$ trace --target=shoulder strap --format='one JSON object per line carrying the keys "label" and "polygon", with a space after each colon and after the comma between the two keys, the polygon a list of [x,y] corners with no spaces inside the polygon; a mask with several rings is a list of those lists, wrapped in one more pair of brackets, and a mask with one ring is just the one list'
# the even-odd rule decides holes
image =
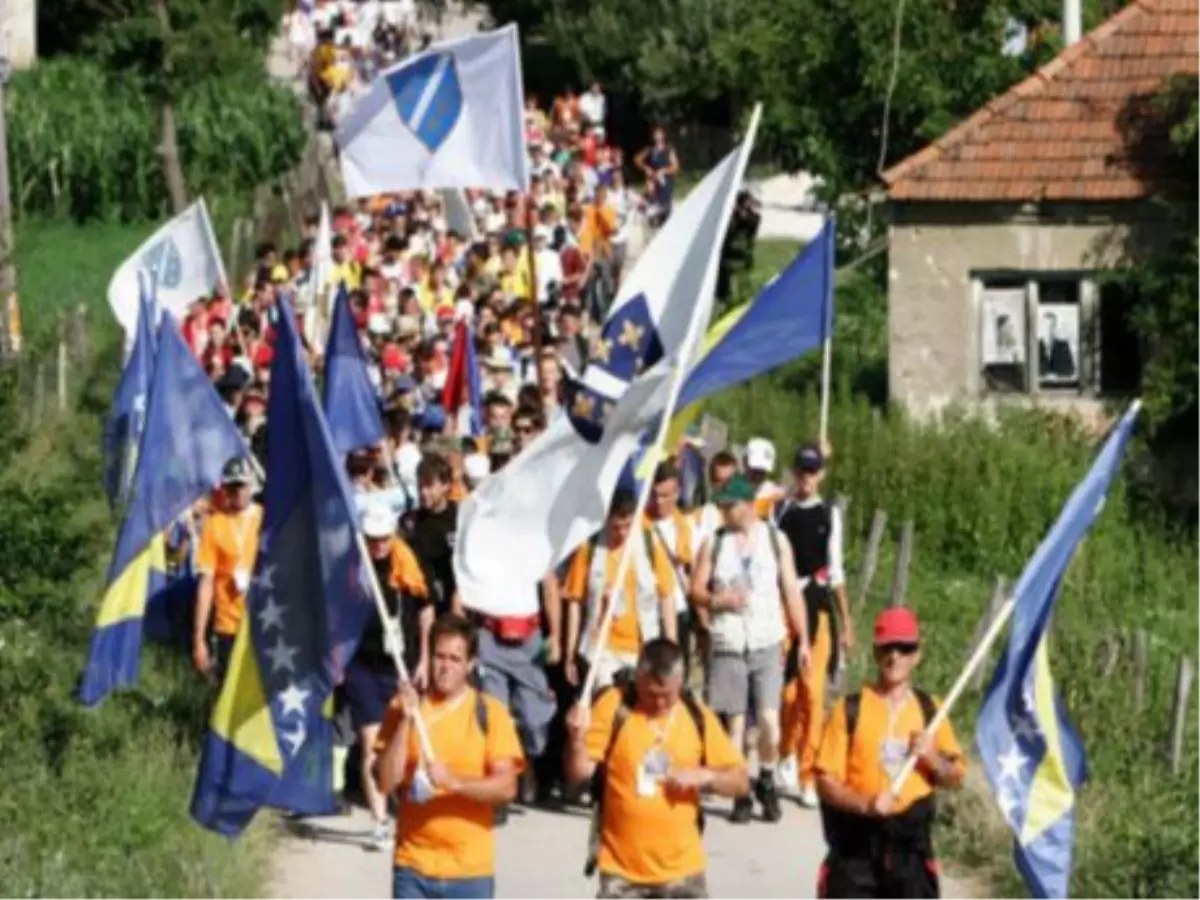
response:
{"label": "shoulder strap", "polygon": [[706,722],[703,711],[695,695],[690,689],[685,687],[681,694],[681,698],[694,725],[700,738],[701,746],[700,766],[704,767],[707,763],[707,751],[708,747]]}
{"label": "shoulder strap", "polygon": [[774,523],[767,521],[766,524],[768,531],[768,541],[778,570],[781,559],[781,551],[779,541],[780,531]]}
{"label": "shoulder strap", "polygon": [[489,711],[483,691],[476,690],[475,695],[475,717],[478,725],[485,738],[489,735]]}
{"label": "shoulder strap", "polygon": [[844,703],[846,732],[849,746],[853,745],[859,714],[861,702],[861,692],[854,692],[844,697]]}
{"label": "shoulder strap", "polygon": [[914,687],[913,691],[920,707],[924,722],[926,726],[932,721],[937,712],[937,705],[930,694],[919,688]]}

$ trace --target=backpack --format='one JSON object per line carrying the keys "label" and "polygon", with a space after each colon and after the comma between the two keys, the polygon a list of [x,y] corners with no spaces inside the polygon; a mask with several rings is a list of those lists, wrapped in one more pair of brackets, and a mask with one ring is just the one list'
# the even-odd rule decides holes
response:
{"label": "backpack", "polygon": [[[711,570],[709,582],[709,590],[711,591],[715,585],[715,572],[720,550],[728,532],[728,527],[722,526],[715,531],[711,554]],[[769,542],[780,578],[782,577],[780,547],[778,537],[778,527],[770,522],[766,522],[769,535]]]}
{"label": "backpack", "polygon": [[[603,801],[605,793],[608,760],[616,745],[620,732],[637,703],[636,686],[632,679],[632,670],[625,669],[615,675],[613,686],[608,689],[622,691],[622,699],[615,712],[608,742],[603,759],[597,766],[593,774],[590,788],[593,804],[584,873],[588,878],[595,874],[598,859],[603,823]],[[700,767],[707,764],[707,733],[703,711],[694,694],[686,686],[681,693],[681,699],[700,737],[701,745]],[[697,815],[697,829],[702,835],[705,827],[703,808],[698,804]]]}
{"label": "backpack", "polygon": [[[827,844],[832,848],[843,843],[843,836],[853,833],[856,829],[861,830],[862,817],[832,807],[822,801],[820,808],[823,830]],[[844,699],[844,706],[846,721],[847,747],[848,751],[853,748],[861,704],[861,692],[857,691],[847,695]],[[937,713],[937,706],[931,695],[919,688],[913,687],[912,690],[918,702],[923,720],[923,726],[927,726]]]}

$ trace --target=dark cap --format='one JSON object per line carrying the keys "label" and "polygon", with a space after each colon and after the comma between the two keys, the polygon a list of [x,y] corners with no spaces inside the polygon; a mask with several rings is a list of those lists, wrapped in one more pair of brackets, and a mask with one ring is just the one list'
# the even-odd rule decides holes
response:
{"label": "dark cap", "polygon": [[798,449],[793,459],[793,470],[801,472],[814,473],[821,471],[824,467],[825,463],[824,457],[820,449],[814,445],[807,445]]}
{"label": "dark cap", "polygon": [[713,494],[713,502],[719,505],[740,502],[752,502],[755,498],[755,490],[752,484],[740,473],[734,475],[729,481]]}
{"label": "dark cap", "polygon": [[246,388],[250,381],[250,376],[241,365],[234,365],[229,367],[216,384],[216,389],[221,393],[236,391]]}

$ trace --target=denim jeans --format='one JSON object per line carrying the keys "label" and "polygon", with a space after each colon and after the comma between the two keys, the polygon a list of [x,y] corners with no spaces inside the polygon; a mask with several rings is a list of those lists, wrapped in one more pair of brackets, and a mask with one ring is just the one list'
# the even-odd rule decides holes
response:
{"label": "denim jeans", "polygon": [[395,867],[393,871],[393,898],[429,898],[439,900],[474,900],[474,898],[493,898],[495,893],[495,881],[493,876],[453,879],[428,878],[407,867]]}

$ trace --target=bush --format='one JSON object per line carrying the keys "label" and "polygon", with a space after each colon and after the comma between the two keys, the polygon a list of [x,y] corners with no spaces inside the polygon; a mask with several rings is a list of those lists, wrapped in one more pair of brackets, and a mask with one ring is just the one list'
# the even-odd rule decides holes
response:
{"label": "bush", "polygon": [[[46,214],[85,219],[98,217],[161,218],[168,204],[161,163],[158,110],[146,102],[145,95],[132,83],[110,75],[97,62],[84,58],[51,59],[14,76],[9,95],[9,150],[13,206],[17,215]],[[244,193],[290,169],[300,157],[306,137],[297,97],[285,86],[219,77],[199,82],[176,103],[178,140],[189,191],[194,195]]]}

